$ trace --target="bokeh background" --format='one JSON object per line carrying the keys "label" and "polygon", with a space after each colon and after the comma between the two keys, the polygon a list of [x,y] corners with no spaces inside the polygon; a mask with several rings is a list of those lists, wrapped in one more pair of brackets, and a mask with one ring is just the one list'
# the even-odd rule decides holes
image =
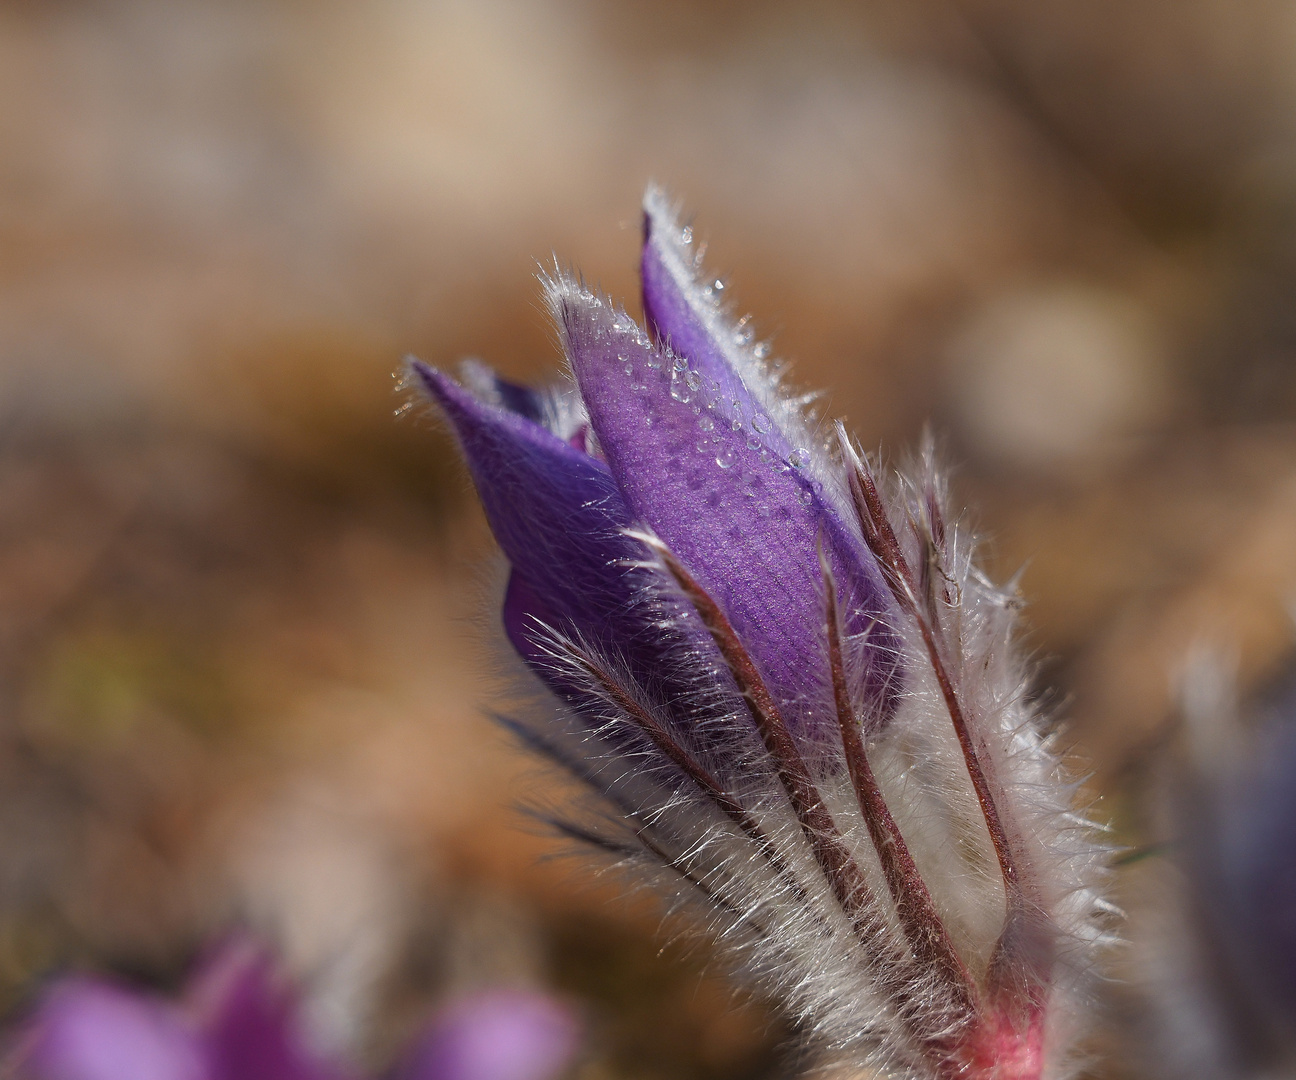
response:
{"label": "bokeh background", "polygon": [[[431,1002],[482,984],[549,986],[586,1016],[583,1078],[756,1080],[781,1073],[786,1025],[762,1002],[734,1001],[702,948],[679,948],[650,901],[568,859],[511,809],[527,791],[554,791],[485,719],[501,657],[490,630],[499,577],[487,531],[444,431],[396,392],[393,375],[406,352],[444,366],[477,355],[519,381],[550,378],[560,361],[533,275],[554,252],[616,296],[634,299],[639,197],[651,177],[684,199],[744,309],[867,444],[899,458],[932,424],[996,577],[1020,576],[1041,682],[1120,841],[1154,857],[1162,819],[1142,799],[1178,734],[1177,675],[1202,642],[1229,658],[1245,690],[1271,681],[1289,660],[1296,566],[1296,5],[1282,0],[898,0],[704,4],[579,0],[4,0],[0,5],[0,1007],[18,1011],[51,972],[85,966],[172,987],[210,936],[238,923],[275,941],[303,983],[320,1040],[366,1062],[382,1062]],[[1100,1073],[1140,1072],[1113,1024]]]}

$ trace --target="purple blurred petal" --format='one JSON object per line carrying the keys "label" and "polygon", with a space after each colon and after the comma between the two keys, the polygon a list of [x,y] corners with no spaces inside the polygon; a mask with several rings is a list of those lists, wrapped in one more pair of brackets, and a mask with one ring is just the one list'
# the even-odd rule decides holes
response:
{"label": "purple blurred petal", "polygon": [[397,1073],[397,1080],[551,1080],[569,1064],[577,1047],[579,1028],[571,1012],[546,996],[520,991],[491,991],[468,998],[449,1006],[430,1025]]}
{"label": "purple blurred petal", "polygon": [[274,964],[269,955],[241,941],[221,950],[194,984],[193,995],[203,1004],[205,1040],[213,1067],[212,1080],[342,1080],[345,1074],[318,1061],[306,1045],[294,994],[275,979]]}
{"label": "purple blurred petal", "polygon": [[[890,607],[879,573],[859,538],[850,532],[822,498],[820,484],[805,472],[808,459],[794,453],[790,465],[771,452],[698,372],[671,364],[634,324],[574,282],[558,280],[549,291],[593,428],[631,514],[651,526],[722,606],[793,724],[830,693],[823,641],[824,603],[816,549],[821,539],[842,595],[839,599],[850,633],[866,634]],[[886,630],[876,631],[868,683],[877,690],[889,684],[894,662]]]}
{"label": "purple blurred petal", "polygon": [[[1259,757],[1255,771],[1224,809],[1212,870],[1221,880],[1206,883],[1207,903],[1219,920],[1221,931],[1239,963],[1245,983],[1261,999],[1262,1007],[1296,1032],[1296,727],[1290,720],[1263,735],[1265,753]],[[1296,715],[1296,701],[1285,702],[1288,716]]]}
{"label": "purple blurred petal", "polygon": [[99,980],[76,978],[61,982],[46,996],[18,1052],[17,1076],[39,1080],[217,1080],[199,1036],[185,1024],[172,1008],[145,995],[133,993]]}

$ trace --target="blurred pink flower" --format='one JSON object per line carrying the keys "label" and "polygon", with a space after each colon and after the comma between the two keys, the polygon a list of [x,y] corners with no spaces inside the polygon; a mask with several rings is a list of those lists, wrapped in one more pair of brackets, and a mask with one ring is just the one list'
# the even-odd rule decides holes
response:
{"label": "blurred pink flower", "polygon": [[[278,977],[272,955],[243,940],[220,948],[198,971],[178,1003],[101,978],[71,976],[54,983],[23,1027],[2,1072],[23,1080],[359,1080],[359,1073],[343,1064],[323,1059],[310,1048],[294,991]],[[454,1001],[435,1014],[396,1069],[397,1080],[550,1080],[570,1062],[579,1041],[578,1024],[569,1010],[544,994],[520,990],[493,990]]]}

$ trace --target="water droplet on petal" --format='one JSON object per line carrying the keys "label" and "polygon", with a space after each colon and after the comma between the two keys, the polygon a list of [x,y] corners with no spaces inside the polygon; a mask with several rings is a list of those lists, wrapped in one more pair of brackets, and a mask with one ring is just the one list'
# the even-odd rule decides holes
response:
{"label": "water droplet on petal", "polygon": [[726,444],[721,444],[717,450],[715,459],[718,466],[723,469],[728,469],[735,463],[735,455],[733,449]]}
{"label": "water droplet on petal", "polygon": [[678,370],[673,370],[671,377],[670,394],[673,399],[683,403],[687,403],[691,400],[692,392],[688,386],[684,378],[682,378]]}
{"label": "water droplet on petal", "polygon": [[674,359],[674,369],[682,372],[687,371],[689,366],[687,358],[680,356],[676,356]]}
{"label": "water droplet on petal", "polygon": [[684,379],[689,389],[696,391],[702,386],[702,378],[698,372],[690,370],[684,374]]}
{"label": "water droplet on petal", "polygon": [[758,436],[753,433],[749,433],[747,437],[747,445],[750,450],[759,450],[762,444]]}
{"label": "water droplet on petal", "polygon": [[805,467],[810,462],[810,454],[808,450],[804,448],[797,448],[792,451],[788,458],[788,462],[793,468],[800,469]]}
{"label": "water droplet on petal", "polygon": [[762,413],[757,413],[753,416],[752,425],[756,432],[763,434],[768,432],[772,429],[772,424],[768,416]]}
{"label": "water droplet on petal", "polygon": [[798,500],[802,506],[809,507],[814,503],[814,493],[808,488],[803,488],[797,494]]}
{"label": "water droplet on petal", "polygon": [[698,420],[698,427],[705,432],[709,432],[713,430],[715,426],[713,417],[708,414],[702,414]]}
{"label": "water droplet on petal", "polygon": [[691,226],[686,226],[681,229],[680,236],[681,243],[686,244],[691,244],[693,239],[693,231]]}
{"label": "water droplet on petal", "polygon": [[659,370],[663,367],[664,361],[663,355],[654,348],[648,352],[646,359],[646,366],[653,370]]}

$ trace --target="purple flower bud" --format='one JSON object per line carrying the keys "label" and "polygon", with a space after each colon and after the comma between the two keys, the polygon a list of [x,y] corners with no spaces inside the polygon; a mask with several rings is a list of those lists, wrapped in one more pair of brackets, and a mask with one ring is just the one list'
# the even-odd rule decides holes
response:
{"label": "purple flower bud", "polygon": [[1061,1072],[1080,1017],[1079,990],[1100,941],[1102,856],[1037,725],[1011,638],[1017,603],[975,571],[969,542],[945,512],[944,488],[926,452],[916,475],[881,484],[841,429],[817,429],[744,319],[734,320],[663,197],[651,189],[644,204],[643,297],[647,328],[563,272],[544,281],[573,381],[548,396],[525,392],[470,366],[465,389],[416,361],[412,370],[452,424],[512,574],[504,602],[504,628],[519,654],[568,707],[552,716],[507,721],[525,740],[587,783],[604,801],[607,813],[555,823],[651,877],[670,894],[703,902],[737,969],[774,996],[844,1063],[914,1076],[1031,1080]]}
{"label": "purple flower bud", "polygon": [[577,1047],[579,1031],[572,1013],[547,996],[518,990],[496,990],[480,993],[451,1003],[431,1022],[396,1075],[394,1080],[550,1080],[568,1065]]}

